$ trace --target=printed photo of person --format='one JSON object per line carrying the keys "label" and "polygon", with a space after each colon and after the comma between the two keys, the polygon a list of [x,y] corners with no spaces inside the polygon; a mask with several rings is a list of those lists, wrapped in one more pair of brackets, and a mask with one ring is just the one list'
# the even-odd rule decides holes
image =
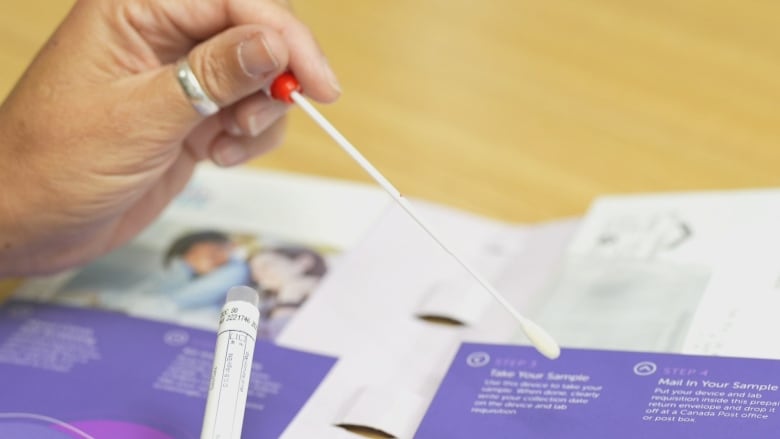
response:
{"label": "printed photo of person", "polygon": [[157,284],[150,289],[170,296],[181,310],[200,307],[221,307],[224,302],[226,293],[232,286],[251,284],[248,266],[241,250],[228,234],[219,231],[207,230],[185,234],[174,241],[165,253],[163,260],[164,274]]}
{"label": "printed photo of person", "polygon": [[57,303],[118,311],[135,316],[155,319],[206,329],[216,329],[220,309],[224,304],[227,291],[235,285],[248,285],[257,289],[261,297],[261,322],[258,336],[267,339],[275,338],[298,309],[312,293],[328,268],[327,258],[336,252],[262,237],[255,234],[204,228],[191,230],[168,224],[159,225],[140,239],[98,260],[75,273],[45,299]]}
{"label": "printed photo of person", "polygon": [[148,243],[135,242],[112,253],[79,271],[52,296],[52,302],[112,310],[136,316],[157,319],[209,329],[215,327],[216,315],[223,304],[226,292],[232,285],[245,285],[251,283],[245,256],[247,252],[237,242],[235,236],[218,230],[206,229],[168,234],[173,237],[153,246]]}
{"label": "printed photo of person", "polygon": [[254,286],[261,292],[261,323],[259,333],[260,337],[272,339],[278,335],[296,311],[306,300],[314,290],[327,271],[327,264],[323,255],[307,247],[280,246],[266,249],[259,252],[250,257],[248,261],[251,279]]}

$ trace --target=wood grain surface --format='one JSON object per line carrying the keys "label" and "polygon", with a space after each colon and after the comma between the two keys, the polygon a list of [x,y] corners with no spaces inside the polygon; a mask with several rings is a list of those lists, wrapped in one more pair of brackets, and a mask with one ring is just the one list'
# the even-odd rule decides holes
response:
{"label": "wood grain surface", "polygon": [[[780,183],[780,37],[777,27],[780,3],[771,0],[747,2],[723,1],[529,0],[400,0],[392,2],[361,2],[342,0],[296,1],[295,12],[312,28],[340,78],[344,93],[340,102],[320,109],[403,193],[443,203],[507,221],[530,222],[583,214],[593,198],[601,194],[772,186]],[[73,2],[65,0],[5,1],[0,16],[0,97],[5,95]],[[369,179],[297,108],[293,112],[285,145],[251,165],[365,181]]]}

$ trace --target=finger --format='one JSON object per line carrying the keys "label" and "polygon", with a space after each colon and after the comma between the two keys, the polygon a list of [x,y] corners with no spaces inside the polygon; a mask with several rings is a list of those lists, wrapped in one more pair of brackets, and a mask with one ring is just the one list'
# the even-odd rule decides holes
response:
{"label": "finger", "polygon": [[274,100],[270,98],[264,93],[256,93],[236,103],[230,107],[220,111],[220,117],[224,130],[229,134],[233,136],[244,136],[253,137],[257,136],[266,129],[281,116],[287,112],[290,107],[287,103]]}
{"label": "finger", "polygon": [[[190,53],[187,58],[193,73],[201,87],[209,97],[221,107],[225,107],[261,90],[281,72],[288,60],[287,47],[279,34],[270,28],[256,25],[247,25],[229,29],[198,45]],[[189,102],[173,71],[175,67],[170,65],[146,75],[139,75],[128,79],[131,83],[126,89],[132,102],[142,101],[149,119],[149,128],[158,127],[164,132],[188,130],[203,118]]]}
{"label": "finger", "polygon": [[211,145],[217,137],[222,133],[224,129],[221,117],[222,110],[220,113],[207,118],[193,129],[190,132],[183,142],[184,147],[192,158],[196,161],[201,161],[209,158],[209,151]]}
{"label": "finger", "polygon": [[286,117],[280,117],[257,137],[242,137],[232,136],[226,133],[219,135],[211,145],[210,154],[212,161],[221,166],[234,166],[245,162],[256,156],[266,153],[280,145],[282,143],[284,136],[286,121]]}
{"label": "finger", "polygon": [[283,35],[290,51],[289,67],[294,73],[301,84],[302,88],[307,95],[320,102],[333,102],[341,95],[341,88],[336,76],[310,30],[286,8],[275,4],[271,7],[263,8],[261,4],[253,0],[237,0],[228,2],[228,11],[231,21],[240,24],[255,22],[265,24],[275,29]]}
{"label": "finger", "polygon": [[196,161],[200,161],[209,158],[211,146],[219,135],[226,134],[235,137],[255,137],[268,128],[289,110],[290,106],[286,104],[270,99],[263,93],[256,93],[222,110],[217,114],[207,118],[191,130],[184,142],[184,146]]}
{"label": "finger", "polygon": [[305,93],[315,100],[322,102],[331,102],[336,100],[341,93],[341,88],[334,73],[309,29],[290,11],[288,6],[280,4],[281,0],[273,1],[245,0],[226,0],[207,2],[199,0],[160,2],[164,15],[170,23],[184,35],[180,36],[186,41],[200,41],[221,30],[235,25],[263,24],[273,29],[282,36],[289,49],[289,66],[300,82]]}
{"label": "finger", "polygon": [[280,35],[270,28],[254,25],[247,25],[232,28],[196,47],[191,51],[188,57],[189,64],[204,90],[220,107],[225,107],[267,86],[287,65],[288,55],[286,46]]}

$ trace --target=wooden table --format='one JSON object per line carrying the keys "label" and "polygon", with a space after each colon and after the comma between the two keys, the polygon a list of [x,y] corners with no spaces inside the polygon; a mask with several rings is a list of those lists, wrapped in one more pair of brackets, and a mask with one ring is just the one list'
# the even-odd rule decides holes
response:
{"label": "wooden table", "polygon": [[[294,8],[316,33],[341,81],[345,93],[339,103],[321,109],[402,192],[504,220],[529,222],[583,214],[594,197],[607,193],[736,188],[779,185],[780,176],[780,33],[777,29],[780,6],[778,1],[670,0],[641,1],[611,0],[400,0],[385,2],[342,0],[298,0]],[[0,96],[4,96],[72,3],[65,0],[5,0],[0,13]],[[312,123],[296,110],[285,146],[252,165],[368,181],[364,174]]]}
{"label": "wooden table", "polygon": [[[345,0],[300,0],[293,3],[299,16],[312,27],[339,76],[344,90],[341,101],[321,110],[405,193],[509,221],[528,222],[582,214],[594,197],[604,193],[733,188],[778,185],[780,178],[780,33],[777,29],[780,5],[777,1],[732,2],[719,0],[658,1],[586,0],[575,2],[559,0],[403,0],[376,3]],[[5,1],[0,14],[0,96],[4,96],[72,3],[66,0],[27,0],[23,2]],[[286,146],[254,162],[257,166],[369,181],[364,175],[302,112],[294,111]]]}

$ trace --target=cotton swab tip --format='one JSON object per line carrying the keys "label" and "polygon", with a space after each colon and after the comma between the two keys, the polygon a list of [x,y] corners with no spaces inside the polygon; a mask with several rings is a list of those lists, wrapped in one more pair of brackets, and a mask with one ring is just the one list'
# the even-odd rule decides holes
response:
{"label": "cotton swab tip", "polygon": [[541,354],[550,359],[557,359],[560,355],[561,351],[559,346],[552,336],[541,327],[532,321],[525,319],[521,324],[523,331],[533,345]]}

